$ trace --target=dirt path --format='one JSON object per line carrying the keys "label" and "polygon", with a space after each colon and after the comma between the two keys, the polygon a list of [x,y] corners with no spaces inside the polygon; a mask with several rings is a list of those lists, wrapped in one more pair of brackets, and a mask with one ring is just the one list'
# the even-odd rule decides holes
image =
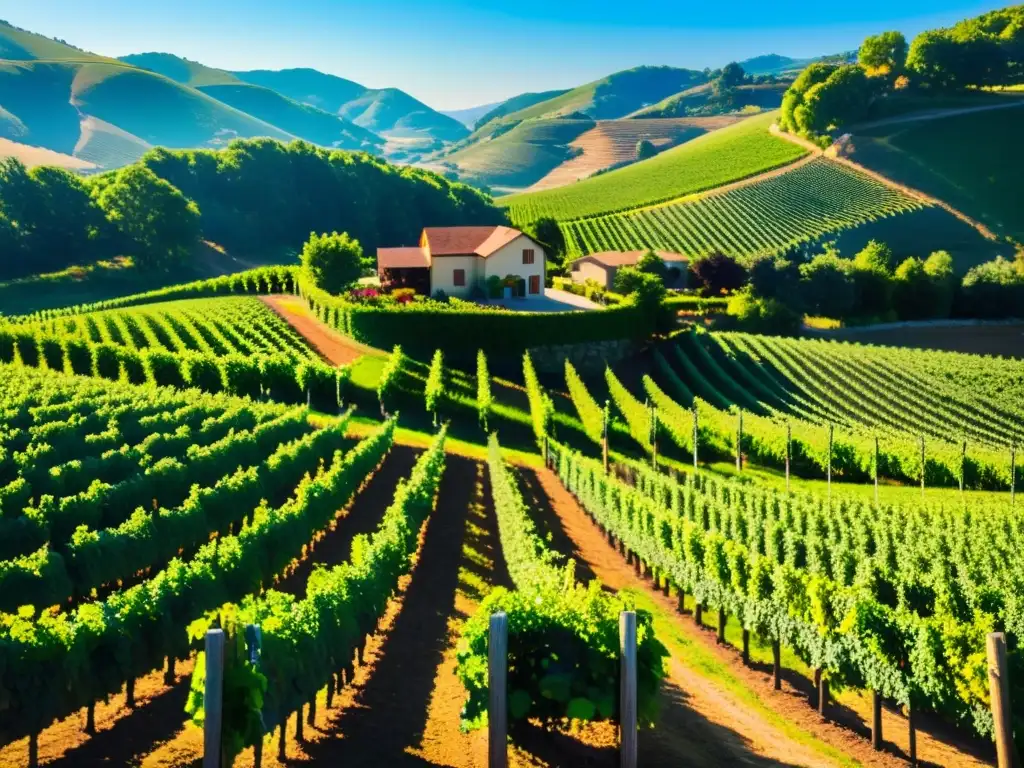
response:
{"label": "dirt path", "polygon": [[[697,677],[681,655],[674,652],[666,664],[668,675],[664,688],[660,724],[650,733],[641,734],[640,763],[648,765],[692,765],[696,766],[753,765],[836,766],[838,762],[790,738],[756,712],[736,701],[713,680]],[[523,469],[521,475],[538,521],[549,534],[552,546],[576,560],[579,578],[596,577],[608,588],[618,590],[627,589],[646,593],[662,609],[656,617],[656,626],[666,619],[680,625],[686,624],[676,613],[674,603],[635,574],[549,469]]]}
{"label": "dirt path", "polygon": [[304,301],[296,296],[279,294],[260,297],[262,301],[306,339],[325,361],[338,365],[348,364],[366,354],[382,354],[379,350],[362,344],[346,337],[324,324],[310,312]]}
{"label": "dirt path", "polygon": [[[889,708],[883,710],[883,728],[887,751],[873,752],[869,742],[870,702],[857,692],[843,692],[830,707],[826,721],[807,703],[813,686],[811,680],[787,669],[782,691],[773,691],[769,665],[758,661],[769,659],[768,648],[752,648],[753,666],[745,667],[736,648],[717,645],[715,629],[709,625],[699,628],[678,613],[677,600],[668,598],[649,581],[638,576],[549,469],[533,470],[538,488],[549,500],[553,513],[574,547],[574,553],[606,584],[616,589],[629,588],[640,591],[657,609],[656,621],[664,620],[687,641],[709,655],[763,704],[770,716],[781,717],[816,741],[865,766],[904,766],[909,742],[905,717]],[[687,704],[713,722],[724,723],[756,753],[792,764],[831,765],[835,762],[788,739],[749,706],[737,705],[728,692],[720,689],[713,678],[695,679],[702,671],[687,656],[673,655],[669,678],[689,695]],[[929,718],[923,718],[917,733],[919,765],[980,767],[992,765],[982,745],[950,736]],[[716,615],[707,616],[715,624]]]}

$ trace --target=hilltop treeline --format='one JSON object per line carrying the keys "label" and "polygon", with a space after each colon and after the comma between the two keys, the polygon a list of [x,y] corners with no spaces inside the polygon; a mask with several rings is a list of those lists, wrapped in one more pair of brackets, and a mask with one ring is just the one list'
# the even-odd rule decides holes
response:
{"label": "hilltop treeline", "polygon": [[200,238],[215,242],[238,254],[299,250],[311,232],[346,231],[371,252],[379,245],[414,244],[423,225],[502,224],[505,214],[478,190],[420,169],[394,166],[367,154],[323,149],[302,141],[286,144],[268,139],[235,140],[223,150],[151,150],[133,165],[88,179],[57,168],[41,167],[28,170],[14,158],[0,163],[0,279],[47,272],[118,255],[131,256],[140,267],[167,268],[188,258]]}
{"label": "hilltop treeline", "polygon": [[1024,5],[1017,5],[964,20],[951,27],[923,31],[909,44],[899,31],[890,31],[866,38],[859,51],[857,63],[845,65],[815,63],[806,68],[784,95],[780,123],[784,129],[810,137],[817,137],[846,125],[891,111],[906,96],[931,96],[973,89],[1024,84]]}

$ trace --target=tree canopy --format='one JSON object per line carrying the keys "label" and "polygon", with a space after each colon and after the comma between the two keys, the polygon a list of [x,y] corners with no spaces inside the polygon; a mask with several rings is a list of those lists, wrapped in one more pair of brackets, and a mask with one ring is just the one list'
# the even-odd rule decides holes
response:
{"label": "tree canopy", "polygon": [[902,72],[906,63],[908,48],[907,42],[903,34],[897,31],[889,31],[865,38],[858,52],[858,64],[868,69],[895,76]]}
{"label": "tree canopy", "polygon": [[361,262],[364,254],[360,243],[345,233],[332,233],[319,235],[312,233],[302,249],[301,262],[304,268],[311,276],[316,285],[329,293],[338,294],[357,280],[362,272]]}

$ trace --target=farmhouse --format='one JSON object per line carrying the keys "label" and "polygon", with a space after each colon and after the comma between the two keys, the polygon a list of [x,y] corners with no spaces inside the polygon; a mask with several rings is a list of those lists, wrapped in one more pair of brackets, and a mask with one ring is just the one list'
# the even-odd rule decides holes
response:
{"label": "farmhouse", "polygon": [[518,230],[505,226],[461,226],[423,228],[418,247],[379,248],[377,252],[378,275],[384,288],[410,287],[423,294],[432,295],[438,292],[461,298],[482,297],[520,297],[528,299],[543,297],[546,255],[543,246]]}
{"label": "farmhouse", "polygon": [[[607,290],[613,287],[616,272],[623,266],[635,266],[647,251],[637,250],[624,252],[614,251],[600,252],[578,258],[571,263],[571,277],[574,283],[584,284],[588,279],[594,281]],[[686,288],[688,258],[681,254],[662,251],[653,251],[667,267],[666,287],[681,289]]]}

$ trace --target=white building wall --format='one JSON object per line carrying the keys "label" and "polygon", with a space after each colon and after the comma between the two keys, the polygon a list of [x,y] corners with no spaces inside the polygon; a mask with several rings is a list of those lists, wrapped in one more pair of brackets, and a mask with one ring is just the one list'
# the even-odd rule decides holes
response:
{"label": "white building wall", "polygon": [[580,284],[584,283],[588,280],[593,280],[603,288],[608,288],[608,269],[592,262],[580,262],[577,269],[571,272],[573,282]]}
{"label": "white building wall", "polygon": [[[542,247],[525,236],[520,236],[483,260],[484,269],[481,278],[481,282],[494,275],[500,278],[504,278],[509,275],[515,275],[524,279],[526,283],[526,299],[541,298],[544,294],[544,284],[546,255]],[[529,294],[529,276],[539,276],[539,294]],[[534,264],[523,264],[523,249],[534,249]]]}
{"label": "white building wall", "polygon": [[[441,290],[447,295],[462,298],[468,298],[474,286],[483,282],[483,258],[476,256],[434,256],[431,263],[431,294]],[[454,273],[455,269],[465,269],[465,286],[454,286]]]}

